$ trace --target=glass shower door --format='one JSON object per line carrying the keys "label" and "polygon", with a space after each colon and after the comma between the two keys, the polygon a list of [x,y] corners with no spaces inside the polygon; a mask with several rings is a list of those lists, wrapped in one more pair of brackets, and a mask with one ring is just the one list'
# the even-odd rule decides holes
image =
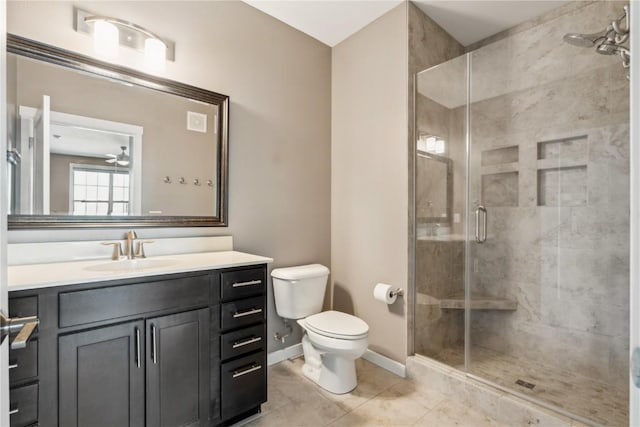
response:
{"label": "glass shower door", "polygon": [[[628,82],[619,61],[560,43],[561,35],[580,27],[580,16],[615,16],[616,5],[598,1],[575,12],[477,49],[470,54],[469,155],[468,190],[468,240],[466,246],[466,368],[469,375],[592,422],[610,425],[628,425],[629,255],[629,119]],[[558,35],[558,43],[540,41],[540,35]]]}
{"label": "glass shower door", "polygon": [[464,370],[464,273],[467,152],[466,145],[467,87],[467,56],[464,55],[417,74],[415,99],[416,113],[415,179],[414,183],[416,232],[415,249],[415,280],[416,284],[414,346],[416,352]]}

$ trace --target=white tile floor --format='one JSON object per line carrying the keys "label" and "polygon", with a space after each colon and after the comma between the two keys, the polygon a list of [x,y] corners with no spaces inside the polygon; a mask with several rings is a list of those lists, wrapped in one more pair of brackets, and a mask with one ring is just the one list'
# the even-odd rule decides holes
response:
{"label": "white tile floor", "polygon": [[357,360],[357,368],[359,383],[355,390],[345,395],[333,395],[323,390],[302,375],[301,370],[303,359],[299,358],[294,360],[282,362],[269,368],[268,375],[268,402],[263,405],[261,414],[244,425],[247,426],[309,427],[322,426],[424,426],[437,427],[460,426],[478,427],[503,425],[488,417],[475,408],[460,403],[436,391],[418,385],[408,380],[396,376],[364,360]]}

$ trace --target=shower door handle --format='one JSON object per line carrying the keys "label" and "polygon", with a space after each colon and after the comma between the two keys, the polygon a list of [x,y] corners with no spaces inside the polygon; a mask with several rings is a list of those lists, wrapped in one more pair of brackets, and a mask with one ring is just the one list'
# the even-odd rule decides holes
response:
{"label": "shower door handle", "polygon": [[[475,238],[477,243],[484,243],[487,238],[487,209],[481,205],[476,209],[475,214],[476,223]],[[481,221],[480,217],[482,216],[482,228],[481,225]]]}
{"label": "shower door handle", "polygon": [[640,347],[636,347],[633,352],[630,365],[631,371],[632,381],[636,387],[640,388]]}

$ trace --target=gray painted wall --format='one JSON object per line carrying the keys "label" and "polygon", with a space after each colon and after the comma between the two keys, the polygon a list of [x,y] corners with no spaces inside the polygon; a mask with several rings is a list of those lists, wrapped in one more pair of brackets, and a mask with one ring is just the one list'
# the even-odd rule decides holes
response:
{"label": "gray painted wall", "polygon": [[332,141],[332,274],[335,309],[356,314],[370,325],[369,348],[403,363],[406,356],[406,300],[402,298],[390,307],[373,299],[372,292],[376,282],[383,282],[407,290],[407,143],[407,6],[405,2],[333,48]]}

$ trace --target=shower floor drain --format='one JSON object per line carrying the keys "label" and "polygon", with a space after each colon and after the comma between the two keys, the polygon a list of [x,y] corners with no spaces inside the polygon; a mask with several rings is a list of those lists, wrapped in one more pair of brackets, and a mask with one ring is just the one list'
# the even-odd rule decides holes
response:
{"label": "shower floor drain", "polygon": [[535,385],[535,384],[524,381],[525,380],[517,379],[515,383],[520,386],[524,387],[531,390],[534,389]]}

